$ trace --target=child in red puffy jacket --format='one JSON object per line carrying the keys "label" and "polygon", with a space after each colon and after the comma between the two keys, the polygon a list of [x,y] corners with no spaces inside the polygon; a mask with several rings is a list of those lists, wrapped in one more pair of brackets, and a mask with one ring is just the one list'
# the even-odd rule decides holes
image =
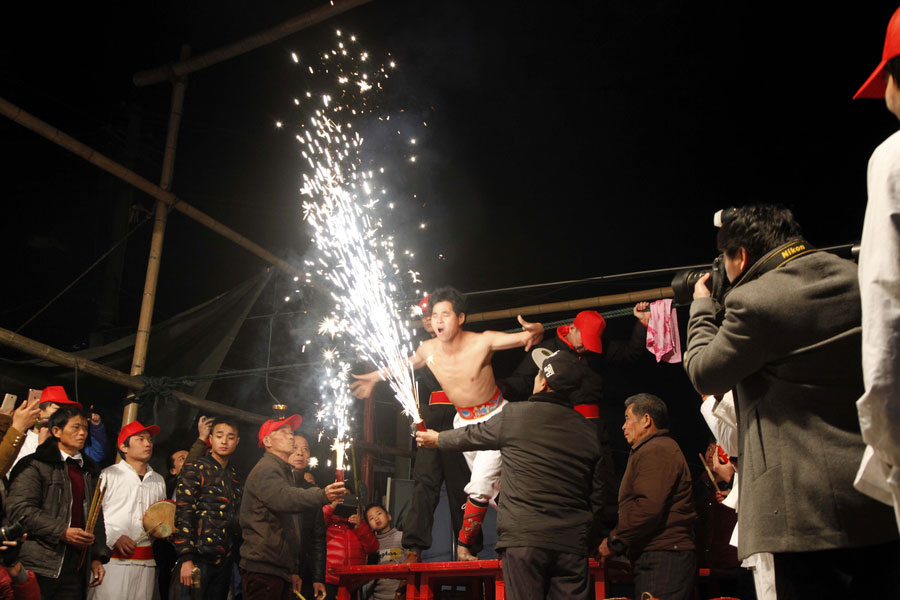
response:
{"label": "child in red puffy jacket", "polygon": [[324,518],[326,527],[327,552],[326,563],[326,587],[328,600],[347,600],[351,599],[351,593],[345,588],[338,588],[339,577],[331,574],[331,569],[336,567],[367,564],[368,555],[379,550],[379,542],[365,520],[357,513],[348,518],[339,516],[335,512],[336,502],[323,507]]}

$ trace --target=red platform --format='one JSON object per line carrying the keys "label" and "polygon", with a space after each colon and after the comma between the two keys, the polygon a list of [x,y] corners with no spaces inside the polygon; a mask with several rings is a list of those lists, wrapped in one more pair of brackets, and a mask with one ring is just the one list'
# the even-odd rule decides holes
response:
{"label": "red platform", "polygon": [[[400,579],[406,581],[406,599],[411,600],[433,600],[438,597],[442,585],[465,585],[468,590],[468,597],[472,600],[484,597],[489,600],[506,600],[500,560],[481,560],[464,562],[440,562],[343,567],[330,570],[339,577],[341,587],[380,578]],[[614,563],[610,567],[602,568],[596,560],[589,560],[591,583],[596,599],[606,599],[606,583],[613,581],[627,581],[631,579],[631,573]],[[709,574],[708,569],[700,569],[700,577]]]}

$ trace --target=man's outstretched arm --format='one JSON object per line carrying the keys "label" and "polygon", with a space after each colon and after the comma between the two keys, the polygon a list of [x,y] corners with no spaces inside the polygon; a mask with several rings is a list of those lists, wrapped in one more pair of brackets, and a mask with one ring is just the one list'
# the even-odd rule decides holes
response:
{"label": "man's outstretched arm", "polygon": [[[356,398],[363,399],[371,397],[375,386],[379,382],[385,379],[392,374],[389,369],[385,368],[360,375],[351,374],[355,381],[350,383],[350,387],[351,391]],[[425,344],[421,344],[418,348],[413,356],[406,359],[413,369],[419,369],[426,364],[426,358],[422,349]]]}
{"label": "man's outstretched arm", "polygon": [[532,347],[541,342],[544,334],[544,326],[540,323],[533,323],[525,321],[520,314],[517,318],[522,327],[523,331],[516,333],[507,333],[495,331],[486,331],[481,334],[487,336],[493,351],[504,350],[524,346],[526,352],[531,350]]}

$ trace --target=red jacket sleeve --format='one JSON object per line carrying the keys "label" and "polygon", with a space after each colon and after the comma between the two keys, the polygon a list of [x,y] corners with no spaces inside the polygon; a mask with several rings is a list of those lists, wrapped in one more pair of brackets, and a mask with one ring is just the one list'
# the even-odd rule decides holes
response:
{"label": "red jacket sleeve", "polygon": [[363,550],[367,554],[378,552],[380,545],[375,535],[369,526],[364,521],[352,529],[354,533],[357,537]]}

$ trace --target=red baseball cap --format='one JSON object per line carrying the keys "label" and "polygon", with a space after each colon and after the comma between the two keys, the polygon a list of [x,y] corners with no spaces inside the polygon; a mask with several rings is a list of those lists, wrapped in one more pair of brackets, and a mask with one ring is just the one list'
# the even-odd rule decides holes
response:
{"label": "red baseball cap", "polygon": [[76,406],[79,410],[83,410],[82,404],[78,402],[70,400],[62,386],[50,386],[45,388],[42,392],[39,404],[51,402],[61,406],[66,404]]}
{"label": "red baseball cap", "polygon": [[123,427],[118,435],[117,442],[117,448],[120,446],[130,437],[146,431],[152,435],[156,435],[160,433],[160,427],[156,425],[144,426],[139,421],[133,421]]}
{"label": "red baseball cap", "polygon": [[601,338],[606,326],[606,322],[603,316],[596,311],[582,311],[575,316],[574,324],[581,334],[582,339],[582,343],[587,350],[598,354],[602,353],[602,343]]}
{"label": "red baseball cap", "polygon": [[429,307],[429,302],[430,294],[426,293],[420,301],[419,301],[418,305],[424,315],[426,315],[430,312]]}
{"label": "red baseball cap", "polygon": [[258,442],[260,448],[264,448],[263,438],[286,424],[290,427],[291,431],[298,429],[302,423],[302,416],[295,414],[289,417],[281,419],[271,419],[264,422],[259,431]]}
{"label": "red baseball cap", "polygon": [[884,45],[882,59],[874,71],[853,97],[853,99],[866,98],[885,98],[886,82],[883,74],[886,63],[900,54],[900,7],[894,13],[888,25]]}

